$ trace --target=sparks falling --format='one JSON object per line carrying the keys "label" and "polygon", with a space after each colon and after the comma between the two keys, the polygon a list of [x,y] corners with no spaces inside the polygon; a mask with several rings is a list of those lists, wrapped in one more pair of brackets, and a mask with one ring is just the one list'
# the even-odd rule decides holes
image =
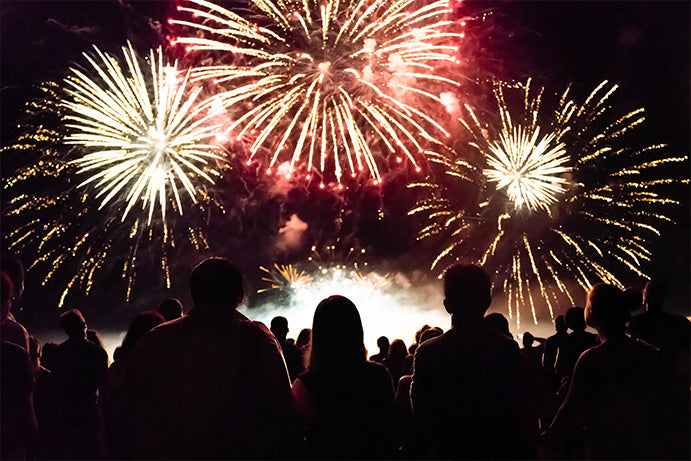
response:
{"label": "sparks falling", "polygon": [[241,15],[204,0],[190,0],[177,9],[191,18],[170,21],[191,33],[179,37],[173,42],[185,46],[188,51],[225,53],[226,64],[198,67],[193,72],[192,81],[211,80],[222,89],[211,104],[227,109],[235,118],[223,135],[247,143],[250,163],[259,156],[267,166],[267,174],[271,174],[278,164],[289,161],[289,174],[303,168],[310,180],[312,172],[332,174],[340,182],[343,175],[357,176],[367,171],[376,183],[381,181],[381,167],[384,159],[393,157],[401,164],[406,158],[418,172],[426,151],[450,135],[435,116],[444,112],[440,93],[460,85],[455,79],[443,76],[439,70],[459,61],[459,41],[464,37],[451,17],[448,2],[440,0],[427,3],[410,0],[383,2],[376,0],[289,0],[252,0],[253,12]]}
{"label": "sparks falling", "polygon": [[206,113],[202,113],[198,105],[199,88],[189,89],[189,75],[164,59],[161,49],[149,53],[147,66],[129,45],[121,61],[95,48],[94,54],[84,54],[89,66],[72,68],[64,82],[43,84],[43,96],[27,105],[30,123],[25,126],[26,132],[16,143],[3,149],[8,154],[20,154],[27,163],[4,182],[3,189],[11,198],[3,217],[15,230],[6,236],[9,249],[33,259],[27,269],[43,272],[45,286],[60,269],[72,273],[57,302],[62,307],[73,291],[88,295],[99,276],[113,283],[117,279],[104,274],[119,273],[125,281],[125,298],[129,299],[138,273],[159,274],[164,286],[170,287],[170,260],[189,247],[199,251],[210,248],[203,228],[211,210],[220,208],[213,195],[213,185],[219,174],[215,169],[224,166],[221,150],[210,142],[215,129]]}
{"label": "sparks falling", "polygon": [[[426,190],[427,196],[409,213],[423,215],[427,221],[418,238],[444,236],[448,243],[433,261],[432,269],[443,270],[458,261],[483,265],[502,285],[494,287],[505,292],[511,316],[520,328],[521,311],[529,306],[533,321],[537,324],[537,308],[545,305],[553,319],[555,306],[571,307],[578,290],[586,290],[601,281],[624,288],[624,281],[631,277],[647,277],[644,267],[651,256],[649,241],[660,234],[661,225],[671,222],[671,207],[679,203],[669,197],[670,188],[689,181],[671,179],[669,167],[688,162],[687,156],[669,156],[663,144],[636,149],[629,145],[629,136],[644,120],[642,108],[617,117],[609,104],[617,86],[603,82],[580,104],[565,90],[552,112],[543,108],[543,90],[532,91],[529,82],[520,91],[523,100],[509,100],[500,85],[493,90],[499,111],[499,123],[482,121],[471,107],[465,106],[466,114],[461,120],[471,138],[468,147],[481,155],[476,162],[452,153],[432,158],[445,169],[445,178],[411,185]],[[458,195],[458,190],[475,190],[482,189],[475,199]]]}

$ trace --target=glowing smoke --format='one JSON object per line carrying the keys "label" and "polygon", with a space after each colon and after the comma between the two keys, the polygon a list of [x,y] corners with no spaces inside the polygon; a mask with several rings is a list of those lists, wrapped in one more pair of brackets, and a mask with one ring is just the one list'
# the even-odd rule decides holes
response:
{"label": "glowing smoke", "polygon": [[279,229],[279,234],[278,239],[276,242],[276,249],[280,252],[289,253],[300,249],[302,242],[302,236],[304,232],[308,227],[307,223],[303,222],[296,214],[293,214],[283,227]]}

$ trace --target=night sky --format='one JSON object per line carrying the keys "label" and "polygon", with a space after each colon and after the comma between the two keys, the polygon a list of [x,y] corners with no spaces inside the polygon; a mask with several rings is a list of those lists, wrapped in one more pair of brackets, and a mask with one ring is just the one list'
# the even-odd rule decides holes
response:
{"label": "night sky", "polygon": [[[618,113],[645,106],[648,118],[639,135],[642,143],[665,142],[673,153],[688,154],[690,134],[690,31],[691,3],[682,1],[614,2],[515,1],[465,2],[459,8],[459,16],[477,17],[487,12],[486,21],[471,21],[468,28],[466,71],[505,80],[523,81],[529,77],[557,92],[572,84],[575,93],[584,95],[604,79],[621,85],[615,100]],[[0,3],[1,55],[1,145],[10,144],[19,133],[17,125],[21,120],[21,109],[28,98],[36,95],[34,85],[40,81],[63,78],[70,62],[80,61],[80,54],[95,44],[105,51],[116,52],[129,39],[138,50],[157,46],[168,36],[166,18],[175,11],[173,1],[28,1],[6,0]],[[348,234],[369,251],[373,258],[403,271],[422,269],[429,262],[415,242],[415,223],[404,217],[414,198],[404,187],[405,179],[394,178],[382,191],[363,189],[347,199],[359,204]],[[689,315],[689,196],[682,192],[676,227],[670,227],[655,246],[650,274],[668,278],[674,290],[670,306]],[[175,273],[176,288],[171,291],[153,288],[140,291],[132,304],[126,305],[107,289],[78,303],[97,328],[125,325],[135,311],[144,310],[163,295],[174,294],[187,302],[185,280],[194,261],[186,259]],[[340,206],[339,199],[325,195],[305,204],[305,192],[295,191],[284,199],[263,197],[265,206],[252,220],[252,227],[275,226],[295,213],[310,222],[310,239],[321,240],[334,230],[329,210]],[[29,273],[18,319],[30,328],[55,322],[57,284],[41,288],[39,274]],[[240,246],[255,245],[259,252],[238,263],[247,271],[255,271],[258,264],[270,264],[272,253],[266,250],[267,241],[261,239],[220,246],[224,255],[236,255]],[[22,159],[2,157],[2,178],[9,176]],[[382,209],[387,214],[383,222],[375,218]],[[679,172],[680,177],[689,177],[689,170]],[[260,276],[249,274],[250,284]],[[2,226],[3,236],[12,230]],[[3,206],[8,198],[2,195]]]}

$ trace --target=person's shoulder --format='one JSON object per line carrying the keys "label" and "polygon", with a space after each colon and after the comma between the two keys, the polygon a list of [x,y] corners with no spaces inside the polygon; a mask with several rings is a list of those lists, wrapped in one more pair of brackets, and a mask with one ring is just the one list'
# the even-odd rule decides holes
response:
{"label": "person's shoulder", "polygon": [[2,331],[2,340],[10,342],[26,350],[29,340],[29,336],[27,330],[18,322],[12,319],[8,318],[3,322],[1,327]]}
{"label": "person's shoulder", "polygon": [[376,362],[366,361],[362,363],[362,368],[365,372],[373,374],[387,374],[388,372],[387,368],[383,365]]}
{"label": "person's shoulder", "polygon": [[11,363],[9,362],[28,360],[28,354],[25,349],[18,345],[12,342],[3,339],[1,347],[2,349],[2,361],[4,362]]}

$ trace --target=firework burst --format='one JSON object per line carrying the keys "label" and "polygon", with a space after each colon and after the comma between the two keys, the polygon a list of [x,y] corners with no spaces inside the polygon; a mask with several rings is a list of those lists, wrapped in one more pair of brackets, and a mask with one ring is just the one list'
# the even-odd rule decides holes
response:
{"label": "firework burst", "polygon": [[[58,304],[63,304],[71,290],[81,289],[88,295],[97,276],[119,266],[122,275],[127,281],[127,299],[133,286],[138,266],[152,265],[163,273],[165,284],[170,287],[169,257],[173,251],[181,251],[183,242],[188,242],[197,250],[209,248],[202,225],[217,204],[210,189],[219,174],[215,168],[223,165],[220,149],[210,143],[214,128],[196,104],[200,89],[187,89],[189,75],[179,71],[175,63],[167,64],[160,49],[149,54],[148,66],[142,66],[136,53],[128,45],[122,62],[96,48],[93,55],[84,54],[90,66],[70,69],[70,75],[60,84],[45,84],[43,97],[29,104],[30,123],[21,139],[2,151],[35,158],[4,182],[4,191],[11,198],[2,213],[15,230],[5,236],[9,249],[34,257],[28,269],[45,268],[44,285],[62,268],[72,273]],[[177,213],[165,213],[169,207]],[[138,251],[145,245],[147,252]]]}
{"label": "firework burst", "polygon": [[177,10],[191,15],[193,20],[170,20],[174,23],[196,32],[197,36],[181,36],[173,42],[187,46],[187,51],[210,51],[225,55],[232,64],[199,67],[194,70],[192,80],[212,80],[223,89],[211,104],[228,109],[238,117],[225,129],[225,135],[249,143],[250,162],[259,155],[268,157],[267,173],[271,174],[277,163],[289,162],[289,176],[298,168],[305,168],[308,180],[312,171],[333,173],[339,182],[345,173],[354,177],[366,170],[376,183],[381,181],[381,157],[394,157],[400,164],[406,159],[420,172],[419,163],[427,150],[432,149],[449,135],[434,114],[444,113],[441,93],[460,84],[436,71],[458,61],[458,42],[463,36],[449,16],[448,2],[441,0],[426,3],[415,0],[384,2],[377,0],[331,0],[324,2],[313,0],[252,0],[252,12],[241,15],[204,0],[191,0]]}
{"label": "firework burst", "polygon": [[189,72],[178,71],[177,64],[166,64],[160,48],[149,56],[149,74],[142,73],[138,58],[131,46],[123,49],[127,71],[123,71],[117,60],[95,48],[96,57],[84,54],[91,66],[92,76],[76,68],[71,69],[72,75],[65,80],[66,97],[61,104],[68,111],[65,117],[68,133],[64,143],[77,146],[82,155],[71,161],[79,167],[78,174],[88,176],[78,187],[82,187],[92,184],[96,190],[95,198],[102,198],[100,208],[111,202],[126,202],[122,217],[123,221],[133,206],[140,202],[143,210],[148,206],[148,224],[150,224],[157,204],[162,220],[166,218],[167,204],[170,200],[181,215],[184,209],[180,195],[180,189],[184,190],[192,202],[196,202],[197,190],[195,183],[201,180],[213,184],[212,176],[218,173],[210,167],[210,160],[221,160],[217,145],[208,144],[217,127],[209,123],[212,114],[201,115],[201,109],[194,104],[202,88],[187,90]]}
{"label": "firework burst", "polygon": [[283,291],[290,290],[297,290],[311,283],[312,277],[308,275],[303,271],[298,269],[291,264],[283,265],[275,263],[272,269],[268,269],[260,265],[260,270],[266,273],[262,280],[269,283],[269,287],[258,290],[257,292],[261,293],[273,290],[279,290]]}
{"label": "firework burst", "polygon": [[609,104],[616,87],[603,82],[580,104],[571,98],[567,88],[552,111],[543,109],[542,90],[532,91],[529,82],[522,87],[522,101],[507,100],[500,85],[494,91],[501,120],[496,124],[481,122],[472,108],[466,106],[466,116],[461,120],[471,137],[470,150],[465,158],[454,154],[438,155],[433,159],[444,167],[445,179],[410,185],[423,189],[428,195],[409,213],[423,215],[427,221],[418,238],[445,236],[450,242],[437,256],[431,268],[443,269],[459,261],[482,265],[492,272],[507,296],[510,314],[520,326],[520,308],[530,307],[533,320],[537,325],[536,305],[545,304],[553,318],[555,304],[574,305],[574,286],[586,290],[601,280],[622,287],[628,276],[646,277],[643,264],[650,259],[649,240],[660,234],[661,226],[670,221],[670,207],[679,203],[668,197],[670,185],[689,181],[672,179],[668,167],[689,161],[687,157],[668,157],[664,145],[651,145],[637,150],[628,146],[631,132],[644,121],[642,108],[619,117],[613,116]]}

